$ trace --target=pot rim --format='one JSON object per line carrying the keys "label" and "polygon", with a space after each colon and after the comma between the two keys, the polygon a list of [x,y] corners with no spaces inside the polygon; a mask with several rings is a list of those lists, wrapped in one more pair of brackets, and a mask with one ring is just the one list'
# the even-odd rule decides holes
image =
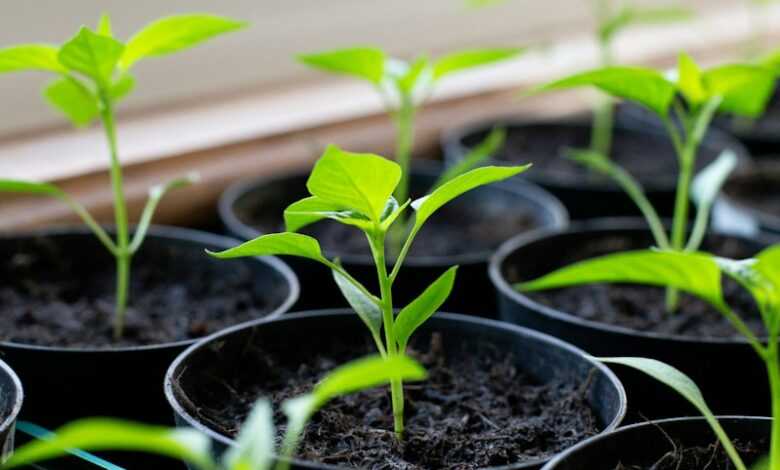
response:
{"label": "pot rim", "polygon": [[[705,418],[700,416],[695,416],[691,417],[677,417],[646,421],[623,426],[607,434],[598,434],[582,441],[570,447],[553,457],[541,470],[552,470],[567,458],[573,454],[588,446],[605,439],[609,439],[615,436],[641,428],[650,427],[655,427],[665,424],[685,422],[702,422],[707,424]],[[728,421],[739,421],[743,420],[754,421],[771,422],[773,418],[760,416],[729,415],[715,416],[719,422]]]}
{"label": "pot rim", "polygon": [[21,410],[24,398],[24,391],[20,380],[14,370],[6,363],[2,360],[0,360],[0,373],[3,373],[7,375],[15,388],[16,396],[7,417],[0,423],[0,432],[4,432],[12,427],[16,421]]}
{"label": "pot rim", "polygon": [[[571,323],[584,328],[603,331],[617,335],[666,341],[679,344],[709,344],[716,345],[739,344],[749,345],[748,341],[742,337],[726,338],[685,336],[642,331],[621,326],[584,319],[556,308],[546,306],[515,290],[503,275],[503,267],[508,257],[521,248],[541,240],[566,234],[570,235],[609,230],[649,231],[644,219],[615,217],[594,219],[588,221],[578,222],[563,230],[538,230],[531,233],[518,235],[504,243],[495,253],[491,259],[488,268],[488,274],[498,294],[508,297],[513,301],[544,316],[563,322]],[[748,239],[737,234],[719,233],[721,235],[744,239]],[[763,243],[763,239],[759,237],[751,240]]]}
{"label": "pot rim", "polygon": [[[138,346],[127,346],[112,348],[86,347],[71,347],[34,345],[9,341],[0,341],[0,347],[8,349],[66,354],[89,354],[93,353],[108,354],[119,354],[131,352],[153,351],[185,347],[197,342],[199,338]],[[240,242],[232,238],[197,230],[172,226],[150,225],[147,237],[166,239],[173,241],[189,241],[204,245],[204,249],[209,245],[222,247],[226,249],[233,247]],[[272,256],[265,257],[253,257],[256,261],[264,264],[279,275],[289,287],[289,291],[282,303],[262,318],[276,318],[290,309],[297,301],[300,294],[300,286],[297,278],[290,267],[279,258]],[[3,239],[48,236],[81,235],[94,236],[88,228],[80,226],[71,227],[65,226],[50,229],[7,234],[0,236],[0,243]]]}
{"label": "pot rim", "polygon": [[[497,126],[511,128],[545,127],[584,128],[589,132],[592,125],[583,122],[575,116],[566,116],[555,119],[534,120],[514,114],[510,114],[477,121],[458,127],[445,129],[440,136],[440,145],[444,150],[446,160],[456,155],[460,158],[469,150],[463,143],[464,138],[477,133],[484,133]],[[619,186],[611,182],[581,180],[576,185],[566,181],[562,183],[556,174],[537,171],[523,176],[534,182],[547,187],[572,188],[607,194],[621,194],[625,192]],[[719,142],[737,154],[739,165],[749,165],[752,161],[750,153],[741,142],[730,134],[718,128],[710,128],[701,144],[701,148],[715,147]],[[617,120],[614,125],[615,130],[658,137],[667,138],[662,128],[632,125]],[[675,191],[677,181],[673,179],[668,182],[660,184],[656,181],[640,180],[643,186],[648,193]]]}
{"label": "pot rim", "polygon": [[[235,441],[211,429],[187,412],[176,396],[173,385],[180,375],[180,369],[191,355],[200,349],[206,347],[211,343],[242,329],[253,328],[268,323],[295,321],[304,321],[308,318],[319,317],[351,317],[356,315],[349,308],[310,310],[292,313],[270,320],[261,319],[234,326],[203,338],[178,355],[166,371],[164,383],[164,394],[174,413],[183,418],[189,426],[205,434],[215,441],[227,446],[232,446]],[[541,341],[579,356],[595,369],[604,374],[617,392],[619,407],[615,416],[597,435],[605,434],[616,430],[624,418],[627,410],[627,397],[623,385],[611,369],[596,360],[579,348],[552,336],[533,330],[504,322],[466,315],[451,313],[437,312],[436,317],[444,320],[469,324],[483,324],[513,335],[528,337]],[[519,470],[531,468],[547,462],[547,458],[540,458],[520,464],[488,467],[481,470]],[[292,458],[291,463],[307,468],[320,468],[334,470],[344,470],[349,467],[339,467]]]}
{"label": "pot rim", "polygon": [[[237,182],[228,187],[220,196],[218,210],[223,223],[228,230],[245,240],[250,240],[264,234],[241,221],[233,209],[238,200],[257,188],[289,179],[305,178],[309,175],[306,170],[295,170]],[[510,184],[499,183],[474,189],[506,193],[524,202],[531,201],[530,207],[537,213],[545,213],[551,222],[531,230],[548,227],[566,227],[569,222],[569,213],[560,201],[544,189],[532,183],[514,178]],[[446,256],[410,256],[404,262],[404,266],[417,267],[448,267],[452,265],[464,265],[486,263],[496,248],[456,255]],[[373,266],[373,259],[367,255],[341,254],[323,249],[323,254],[329,258],[337,257],[345,264],[364,266]],[[412,174],[430,176],[442,170],[444,166],[434,161],[413,162]]]}

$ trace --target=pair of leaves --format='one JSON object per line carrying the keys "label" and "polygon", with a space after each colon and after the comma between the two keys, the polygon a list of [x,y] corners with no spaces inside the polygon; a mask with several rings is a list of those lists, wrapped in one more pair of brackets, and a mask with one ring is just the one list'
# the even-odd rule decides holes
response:
{"label": "pair of leaves", "polygon": [[[212,458],[210,438],[192,429],[177,429],[145,425],[121,420],[94,418],[80,420],[62,427],[49,439],[32,442],[20,448],[2,468],[17,468],[64,455],[71,449],[76,448],[91,451],[118,450],[133,451],[161,455],[184,461],[202,470],[269,470],[276,456],[274,450],[275,434],[271,404],[262,398],[255,405],[236,440],[236,445],[226,452],[220,467]],[[282,405],[290,421],[296,421],[295,426],[300,432],[312,414],[334,398],[388,383],[393,380],[416,381],[424,380],[427,376],[425,369],[412,359],[401,355],[386,360],[378,356],[369,356],[346,364],[330,372],[316,385],[311,393],[289,400]]]}

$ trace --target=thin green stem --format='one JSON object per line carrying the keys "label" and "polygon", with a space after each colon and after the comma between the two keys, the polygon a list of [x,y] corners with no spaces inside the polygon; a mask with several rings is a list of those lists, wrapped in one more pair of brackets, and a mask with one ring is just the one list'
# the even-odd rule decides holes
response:
{"label": "thin green stem", "polygon": [[596,107],[594,111],[594,120],[591,132],[591,150],[601,154],[606,157],[610,157],[611,151],[614,121],[614,107],[613,102],[609,97],[604,97],[601,102]]}
{"label": "thin green stem", "polygon": [[117,248],[114,242],[104,229],[100,226],[84,207],[65,193],[62,193],[59,197],[59,199],[66,203],[82,220],[88,228],[90,228],[95,235],[111,254],[115,256],[117,255]]}
{"label": "thin green stem", "polygon": [[405,93],[402,93],[400,106],[395,116],[396,132],[396,160],[401,167],[402,171],[401,179],[395,192],[395,196],[398,201],[402,203],[409,199],[410,188],[409,177],[409,173],[414,137],[414,126],[415,112],[414,103],[412,97]]}
{"label": "thin green stem", "polygon": [[122,334],[127,304],[129,286],[131,255],[129,247],[128,219],[123,187],[122,170],[118,155],[118,150],[114,117],[113,104],[111,99],[105,90],[101,90],[99,94],[101,103],[101,118],[109,146],[111,163],[110,173],[114,199],[114,206],[115,222],[117,233],[116,247],[117,267],[115,316],[114,323],[114,333],[117,340]]}
{"label": "thin green stem", "polygon": [[[405,352],[399,352],[397,342],[393,331],[394,319],[392,296],[392,286],[387,271],[385,256],[385,232],[377,229],[369,237],[373,257],[375,261],[380,290],[383,320],[387,353],[390,358]],[[400,441],[403,439],[404,425],[404,404],[403,381],[394,379],[391,383],[391,397],[396,438]]]}
{"label": "thin green stem", "polygon": [[704,413],[705,419],[712,429],[721,443],[721,444],[737,470],[748,470],[738,453],[729,437],[716,418],[710,413]]}
{"label": "thin green stem", "polygon": [[389,278],[391,285],[395,282],[395,280],[398,275],[412,244],[414,239],[418,233],[419,229],[415,227],[410,233],[407,237],[403,245],[399,254],[396,258],[392,271]]}
{"label": "thin green stem", "polygon": [[[776,325],[767,325],[771,328],[767,346],[765,360],[767,367],[770,387],[772,410],[772,424],[770,441],[769,468],[774,469],[780,468],[780,347],[778,343],[779,337]],[[770,315],[774,319],[779,312],[775,311],[775,315]]]}
{"label": "thin green stem", "polygon": [[325,259],[324,258],[323,262],[326,266],[333,270],[337,272],[346,279],[364,295],[370,299],[380,305],[382,301],[369,291],[358,281],[339,265],[329,260]]}
{"label": "thin green stem", "polygon": [[750,329],[737,314],[736,315],[729,306],[724,304],[717,309],[732,325],[740,334],[744,336],[754,350],[760,357],[765,358],[768,353],[768,349],[763,345]]}

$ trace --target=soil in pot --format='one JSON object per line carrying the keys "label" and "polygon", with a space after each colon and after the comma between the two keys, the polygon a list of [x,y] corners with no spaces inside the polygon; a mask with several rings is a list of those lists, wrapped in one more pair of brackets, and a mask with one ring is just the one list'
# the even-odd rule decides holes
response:
{"label": "soil in pot", "polygon": [[[621,463],[612,468],[607,468],[603,470],[736,470],[719,441],[713,441],[709,446],[686,446],[680,441],[667,436],[669,440],[668,444],[669,450],[661,455],[656,459],[647,459],[639,461],[630,460],[630,463]],[[758,442],[734,440],[734,446],[744,460],[751,462],[756,461],[764,455],[768,446],[768,442]]]}
{"label": "soil in pot", "polygon": [[133,261],[130,298],[124,338],[116,343],[112,336],[112,321],[114,309],[115,276],[113,259],[98,242],[76,243],[74,239],[43,236],[4,239],[1,249],[6,260],[0,268],[0,341],[36,345],[76,348],[112,348],[177,342],[201,337],[231,325],[264,316],[277,307],[288,293],[286,286],[269,286],[261,291],[257,289],[252,270],[244,263],[233,263],[228,270],[209,261],[203,251],[191,245],[163,243],[151,237]]}
{"label": "soil in pot", "polygon": [[[397,468],[408,469],[451,468],[468,469],[510,464],[551,455],[599,431],[598,419],[586,401],[587,384],[575,384],[556,381],[540,384],[516,368],[512,355],[486,342],[478,343],[478,349],[448,342],[446,335],[436,333],[412,345],[413,355],[425,365],[431,375],[424,384],[406,384],[406,439],[400,446],[394,439],[389,392],[384,388],[374,389],[334,401],[316,415],[307,429],[297,458],[333,465],[355,468]],[[374,352],[370,338],[348,344],[310,335],[306,339],[307,347],[302,349],[296,339],[286,338],[254,345],[245,363],[263,363],[261,374],[256,367],[239,374],[207,383],[209,374],[200,374],[204,383],[186,385],[197,404],[198,418],[223,435],[235,436],[248,411],[259,395],[270,397],[276,403],[308,391],[327,372],[348,360]],[[275,417],[283,430],[284,417],[280,414]]]}
{"label": "soil in pot", "polygon": [[[668,335],[707,338],[739,338],[739,334],[725,318],[707,303],[690,295],[682,294],[678,310],[672,316],[665,309],[665,290],[661,288],[631,285],[609,284],[593,284],[528,294],[530,298],[542,304],[577,316],[584,319],[623,327],[638,331]],[[622,236],[606,236],[596,240],[590,239],[561,248],[554,255],[538,260],[533,266],[534,275],[530,276],[515,264],[508,264],[505,269],[506,278],[513,283],[529,279],[582,260],[616,252],[649,247],[652,243],[642,244],[642,240],[632,239]],[[755,333],[762,337],[765,333],[756,305],[748,292],[731,279],[723,279],[724,294],[727,302]],[[718,255],[737,259],[748,258],[756,253],[755,246],[744,243],[738,239],[724,236],[711,236],[706,241],[705,249]]]}

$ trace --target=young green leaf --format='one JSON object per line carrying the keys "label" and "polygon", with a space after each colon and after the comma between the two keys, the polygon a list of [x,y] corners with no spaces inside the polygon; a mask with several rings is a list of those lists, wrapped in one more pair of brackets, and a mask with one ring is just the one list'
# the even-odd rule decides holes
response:
{"label": "young green leaf", "polygon": [[581,73],[541,86],[537,91],[547,91],[586,86],[593,86],[613,96],[633,101],[647,108],[660,116],[666,116],[676,93],[676,86],[655,70],[635,67],[625,67],[613,66]]}
{"label": "young green leaf", "polygon": [[63,191],[55,185],[48,183],[28,182],[30,181],[4,179],[0,179],[0,192],[21,193],[41,195],[49,196],[59,198],[65,195]]}
{"label": "young green leaf", "polygon": [[412,64],[408,66],[405,72],[397,81],[399,87],[404,93],[411,94],[415,89],[422,78],[429,71],[430,65],[429,59],[425,56],[419,56]]}
{"label": "young green leaf", "polygon": [[111,85],[109,91],[109,95],[114,102],[118,102],[129,94],[135,88],[135,80],[133,76],[126,72],[125,72],[113,83]]}
{"label": "young green leaf", "polygon": [[431,284],[422,294],[401,310],[396,319],[393,326],[395,337],[401,351],[405,351],[409,339],[416,329],[420,326],[437,311],[449,296],[454,284],[457,266],[454,266],[449,269]]}
{"label": "young green leaf", "polygon": [[328,264],[323,256],[318,241],[307,235],[286,232],[273,234],[263,235],[233,248],[218,252],[207,251],[208,254],[216,258],[225,259],[274,255],[286,255],[306,258]]}
{"label": "young green leaf", "polygon": [[[382,323],[382,313],[379,305],[372,299],[366,295],[351,282],[336,270],[332,270],[333,277],[344,297],[352,308],[369,329],[374,339],[381,339],[380,335]],[[381,341],[378,345],[380,347]]]}
{"label": "young green leaf", "polygon": [[287,231],[293,232],[297,231],[306,226],[326,218],[338,221],[345,224],[356,226],[364,230],[370,228],[370,220],[366,217],[338,204],[326,201],[316,196],[312,196],[296,202],[287,207],[284,212],[284,217]]}
{"label": "young green leaf", "polygon": [[115,68],[125,48],[123,44],[112,38],[98,34],[83,26],[78,33],[61,47],[58,54],[58,59],[61,64],[72,70],[77,71],[95,80],[101,87],[107,87],[111,80]]}
{"label": "young green leaf", "polygon": [[526,292],[530,292],[593,283],[632,283],[666,287],[671,287],[688,292],[701,298],[720,310],[726,308],[722,293],[720,269],[712,256],[700,253],[689,253],[665,251],[640,250],[612,254],[575,263],[534,280],[517,284],[516,289]]}
{"label": "young green leaf", "polygon": [[380,83],[385,75],[385,63],[387,58],[383,50],[367,47],[357,47],[323,52],[319,53],[298,55],[298,59],[306,65],[326,71],[348,75],[366,80],[376,85]]}
{"label": "young green leaf", "polygon": [[698,386],[686,375],[677,369],[665,363],[652,359],[629,357],[614,357],[612,358],[596,358],[601,362],[609,364],[618,364],[630,367],[646,374],[670,387],[691,403],[702,415],[713,430],[727,453],[739,470],[745,470],[746,468],[728,436],[707,404]]}
{"label": "young green leaf", "polygon": [[96,30],[97,33],[104,36],[113,37],[113,30],[111,22],[109,15],[104,13],[100,18]]}
{"label": "young green leaf", "polygon": [[401,169],[399,165],[378,155],[350,153],[331,145],[326,150],[323,156],[317,161],[307,182],[307,187],[310,193],[327,202],[350,209],[366,216],[375,222],[379,222],[388,200],[401,179]]}
{"label": "young green leaf", "polygon": [[725,150],[716,160],[700,172],[692,182],[691,191],[691,197],[698,207],[696,217],[690,238],[686,247],[687,251],[693,251],[698,249],[705,235],[711,209],[723,185],[737,164],[737,158],[733,151]]}
{"label": "young green leaf", "polygon": [[704,73],[702,78],[711,96],[719,96],[723,98],[720,107],[720,111],[748,117],[757,117],[762,114],[774,90],[775,76],[772,71],[764,67],[740,64],[730,64],[709,69]]}
{"label": "young green leaf", "polygon": [[205,14],[185,14],[161,18],[151,23],[135,34],[129,41],[119,63],[120,68],[126,70],[133,66],[140,59],[168,54],[189,48],[221,34],[237,30],[247,26],[246,22],[218,16]]}
{"label": "young green leaf", "polygon": [[386,359],[375,355],[352,361],[328,373],[326,377],[316,385],[311,393],[315,400],[315,408],[318,409],[332,399],[358,391],[386,384],[394,380],[413,381],[420,381],[427,378],[427,374],[424,368],[414,360],[404,355],[397,355]]}
{"label": "young green leaf", "polygon": [[446,182],[477,167],[486,160],[494,155],[504,144],[506,137],[506,130],[502,128],[496,127],[487,135],[484,140],[474,147],[464,156],[462,160],[445,170],[432,187],[434,189]]}
{"label": "young green leaf", "polygon": [[58,49],[56,46],[45,44],[27,44],[3,48],[0,48],[0,73],[19,71],[39,70],[63,73],[67,71],[59,61],[57,57]]}
{"label": "young green leaf", "polygon": [[96,98],[92,92],[81,83],[71,77],[63,77],[55,80],[48,84],[43,93],[45,98],[51,105],[65,114],[75,127],[81,127],[90,124],[99,114],[99,106]]}
{"label": "young green leaf", "polygon": [[678,60],[678,73],[677,82],[678,88],[687,101],[695,107],[703,103],[710,97],[705,87],[701,70],[694,60],[687,53],[681,53]]}
{"label": "young green leaf", "polygon": [[253,407],[249,416],[243,424],[235,443],[224,455],[223,460],[225,470],[238,470],[242,469],[253,470],[265,470],[270,468],[274,458],[275,432],[273,420],[273,412],[270,402],[266,399],[259,399]]}
{"label": "young green leaf", "polygon": [[427,196],[418,199],[412,202],[412,206],[416,211],[414,229],[418,230],[427,220],[432,215],[440,208],[460,195],[478,187],[510,178],[527,170],[532,165],[528,164],[523,166],[507,167],[488,166],[472,170],[449,181],[437,188]]}
{"label": "young green leaf", "polygon": [[184,461],[204,470],[217,470],[211,458],[210,442],[207,436],[190,429],[173,429],[164,427],[145,425],[113,419],[89,418],[70,423],[57,430],[50,439],[34,441],[16,450],[12,457],[3,465],[3,469],[17,468],[64,455],[70,450],[76,448],[88,451],[116,450],[127,451],[141,451],[166,456]]}
{"label": "young green leaf", "polygon": [[437,60],[433,66],[433,79],[437,80],[445,76],[465,70],[495,63],[519,56],[525,50],[521,48],[498,48],[494,49],[477,49],[461,51],[445,55]]}

